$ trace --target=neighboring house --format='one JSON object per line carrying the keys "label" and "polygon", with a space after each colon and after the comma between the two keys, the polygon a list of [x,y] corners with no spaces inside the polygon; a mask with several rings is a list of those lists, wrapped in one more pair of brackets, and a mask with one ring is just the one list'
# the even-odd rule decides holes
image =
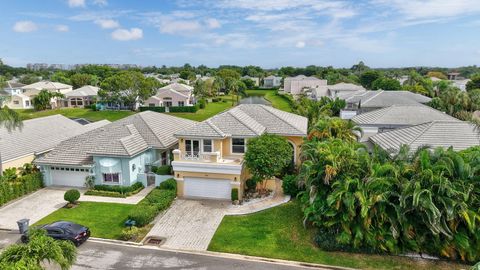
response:
{"label": "neighboring house", "polygon": [[2,89],[11,95],[20,94],[23,92],[22,87],[26,86],[25,85],[25,84],[20,83],[11,80],[7,81],[5,87]]}
{"label": "neighboring house", "polygon": [[33,101],[32,103],[33,98],[24,94],[20,93],[21,94],[15,94],[9,97],[9,100],[8,100],[6,105],[10,108],[15,109],[29,109],[33,108]]}
{"label": "neighboring house", "polygon": [[[266,133],[279,135],[285,137],[293,148],[292,162],[299,166],[300,160],[300,148],[307,131],[307,118],[294,114],[285,112],[268,106],[255,104],[243,104],[212,117],[189,128],[175,134],[179,141],[179,148],[174,151],[174,160],[172,164],[177,185],[178,197],[192,197],[231,200],[231,188],[237,188],[239,192],[239,198],[242,199],[245,182],[249,177],[249,173],[245,167],[243,158],[246,151],[248,139],[256,137]],[[268,184],[271,188],[275,181],[269,180]]]}
{"label": "neighboring house", "polygon": [[146,111],[125,118],[64,141],[47,154],[35,160],[35,164],[39,165],[43,172],[46,185],[70,186],[83,187],[87,176],[95,176],[95,184],[118,185],[128,186],[140,181],[145,185],[153,184],[147,176],[152,166],[166,165],[170,163],[170,152],[178,146],[178,140],[172,134],[193,126],[197,122],[151,111]]}
{"label": "neighboring house", "polygon": [[398,80],[401,85],[403,85],[408,79],[409,81],[409,76],[407,75],[403,75],[405,76],[402,76],[398,78],[397,77],[397,82]]}
{"label": "neighboring house", "polygon": [[260,84],[260,79],[257,77],[253,77],[246,75],[240,78],[244,79],[248,79],[253,81],[255,86],[258,87]]}
{"label": "neighboring house", "polygon": [[359,140],[363,142],[368,141],[368,138],[378,133],[382,133],[396,129],[408,127],[438,120],[447,121],[461,121],[442,112],[425,105],[417,104],[419,105],[396,105],[368,112],[354,116],[351,120],[362,129],[362,138]]}
{"label": "neighboring house", "polygon": [[281,83],[282,77],[274,76],[275,75],[271,75],[266,77],[263,79],[263,88],[273,88],[280,87],[281,85]]}
{"label": "neighboring house", "polygon": [[79,107],[81,108],[95,104],[96,101],[98,97],[98,94],[99,88],[94,86],[87,85],[82,87],[81,87],[74,90],[65,94],[64,106],[67,107]]}
{"label": "neighboring house", "polygon": [[192,106],[194,102],[193,95],[193,87],[183,84],[178,83],[174,83],[158,89],[157,94],[144,101],[144,105],[152,107],[159,106],[167,107],[178,106]]}
{"label": "neighboring house", "polygon": [[351,94],[338,96],[346,101],[346,107],[341,111],[340,115],[342,119],[351,119],[353,116],[367,112],[395,105],[413,105],[424,104],[432,100],[428,97],[408,91],[389,91],[380,90],[376,91],[361,91]]}
{"label": "neighboring house", "polygon": [[393,154],[398,153],[402,145],[407,145],[411,153],[415,152],[419,147],[428,146],[432,148],[442,147],[447,148],[451,147],[457,151],[463,150],[473,146],[480,146],[480,134],[476,126],[470,122],[458,121],[435,121],[414,126],[377,134],[369,138],[370,142]]}
{"label": "neighboring house", "polygon": [[[29,97],[33,100],[34,97],[42,90],[46,90],[50,92],[65,94],[72,91],[72,87],[73,86],[57,82],[45,81],[41,81],[32,84],[23,86],[22,89],[24,95]],[[63,105],[62,99],[56,97],[51,99],[51,104],[50,104],[52,108],[57,108]]]}
{"label": "neighboring house", "polygon": [[27,163],[33,162],[34,158],[51,150],[61,142],[72,137],[109,123],[105,120],[85,125],[82,125],[75,121],[60,115],[50,116],[23,121],[23,127],[9,132],[4,128],[0,128],[0,156],[3,169],[20,167]]}
{"label": "neighboring house", "polygon": [[324,96],[329,96],[327,97],[335,98],[340,97],[346,95],[353,94],[359,91],[365,91],[366,89],[362,86],[349,83],[344,83],[343,82],[332,85],[321,86],[312,91],[312,98],[317,100]]}
{"label": "neighboring house", "polygon": [[[319,89],[325,91],[325,95],[327,95],[325,86],[327,86],[327,80],[321,80],[317,78],[312,76],[308,77],[303,75],[299,75],[295,77],[288,77],[284,79],[284,92],[289,93],[293,95],[298,95],[302,94],[305,90],[313,92]],[[323,94],[317,93],[318,96]]]}

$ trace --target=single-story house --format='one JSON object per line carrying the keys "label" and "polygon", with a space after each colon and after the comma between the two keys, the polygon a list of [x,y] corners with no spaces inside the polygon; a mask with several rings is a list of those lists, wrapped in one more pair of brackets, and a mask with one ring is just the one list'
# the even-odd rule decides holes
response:
{"label": "single-story house", "polygon": [[354,116],[351,120],[362,129],[362,136],[361,141],[363,142],[368,141],[368,138],[378,133],[382,133],[396,129],[408,127],[438,120],[445,121],[461,121],[443,112],[437,110],[425,105],[419,104],[417,105],[394,105],[389,107],[368,112]]}
{"label": "single-story house", "polygon": [[178,139],[173,136],[176,132],[193,126],[197,122],[173,116],[149,111],[145,111],[122,119],[80,135],[76,136],[64,141],[48,153],[33,162],[39,166],[44,174],[45,185],[72,186],[83,187],[87,176],[94,176],[96,184],[129,186],[139,181],[145,185],[152,184],[145,175],[150,172],[151,166],[158,166],[170,164],[170,152],[178,147]]}
{"label": "single-story house", "polygon": [[366,91],[366,90],[363,86],[350,83],[346,83],[342,82],[333,85],[329,85],[327,86],[328,92],[328,96],[332,98],[334,98],[338,97],[342,95],[358,93],[356,92],[361,91]]}
{"label": "single-story house", "polygon": [[144,101],[144,105],[152,107],[159,106],[165,107],[180,106],[192,106],[194,102],[193,95],[193,87],[183,84],[178,83],[174,83],[158,89],[156,95],[151,97]]}
{"label": "single-story house", "polygon": [[432,148],[442,147],[447,148],[451,147],[457,151],[463,150],[473,146],[480,146],[480,134],[476,125],[468,122],[460,121],[444,121],[440,120],[421,124],[405,128],[394,130],[388,132],[380,133],[369,138],[371,143],[393,154],[398,153],[402,145],[408,145],[410,153],[415,152],[419,147],[428,146]]}
{"label": "single-story house", "polygon": [[313,76],[298,75],[294,77],[288,77],[284,79],[284,86],[283,90],[287,93],[294,95],[298,95],[302,94],[305,90],[313,92],[320,88],[326,91],[327,81],[319,79]]}
{"label": "single-story house", "polygon": [[346,101],[346,107],[341,111],[340,115],[342,119],[350,119],[354,116],[360,114],[371,111],[376,110],[394,105],[412,105],[425,104],[429,102],[431,98],[408,91],[391,91],[379,90],[375,91],[360,91],[338,97]]}
{"label": "single-story house", "polygon": [[[72,91],[72,87],[73,86],[57,82],[45,81],[41,81],[32,84],[26,85],[22,87],[22,94],[31,98],[32,99],[42,90],[47,90],[50,92],[54,92],[58,93],[65,94]],[[51,98],[51,108],[57,108],[61,107],[63,102],[60,98]]]}
{"label": "single-story house", "polygon": [[[285,112],[266,105],[252,104],[242,104],[208,119],[182,131],[175,133],[175,137],[179,139],[179,147],[174,152],[174,160],[172,164],[177,185],[178,197],[192,197],[227,200],[231,198],[231,190],[237,187],[241,200],[245,186],[245,182],[250,176],[245,166],[243,158],[246,150],[248,140],[266,133],[279,135],[285,137],[293,148],[292,163],[300,165],[300,151],[303,139],[307,134],[307,128],[308,122],[307,118],[294,114]],[[268,181],[268,186],[275,185],[274,181]]]}
{"label": "single-story house", "polygon": [[37,157],[51,150],[61,142],[72,137],[109,123],[109,121],[105,120],[85,125],[83,125],[62,115],[54,115],[23,121],[23,127],[20,129],[15,129],[10,132],[4,128],[0,128],[0,158],[3,169],[21,167],[26,163],[30,163]]}
{"label": "single-story house", "polygon": [[260,79],[257,77],[253,77],[246,75],[241,77],[243,79],[248,79],[253,81],[254,82],[254,86],[257,86],[257,88],[260,84]]}
{"label": "single-story house", "polygon": [[265,77],[263,80],[263,88],[271,88],[280,87],[281,85],[281,83],[282,77],[272,75]]}
{"label": "single-story house", "polygon": [[81,87],[74,90],[65,94],[64,106],[67,107],[78,107],[82,108],[90,105],[95,104],[96,100],[97,100],[99,88],[94,86],[87,85],[82,87]]}

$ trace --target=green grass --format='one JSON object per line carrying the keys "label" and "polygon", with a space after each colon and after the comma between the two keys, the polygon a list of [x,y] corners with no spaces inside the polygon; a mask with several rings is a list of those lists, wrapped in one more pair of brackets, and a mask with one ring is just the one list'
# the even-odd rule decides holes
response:
{"label": "green grass", "polygon": [[32,109],[23,109],[15,110],[19,113],[23,120],[26,120],[35,118],[48,116],[52,115],[61,114],[69,118],[84,118],[90,121],[97,121],[105,119],[111,121],[115,121],[120,119],[131,115],[136,112],[130,111],[94,111],[90,109],[78,108],[61,108],[59,109],[48,110],[40,111],[36,111]]}
{"label": "green grass", "polygon": [[119,239],[121,232],[124,227],[124,222],[126,221],[129,211],[135,207],[134,205],[111,203],[89,202],[81,202],[77,207],[69,209],[65,208],[61,208],[37,222],[33,225],[38,225],[50,223],[61,220],[74,222],[86,226],[90,228],[93,237],[112,239]]}
{"label": "green grass", "polygon": [[207,119],[211,117],[232,107],[232,96],[225,96],[221,97],[225,102],[212,102],[208,103],[204,109],[200,109],[195,113],[170,113],[168,114],[172,115],[192,120],[197,121],[202,121]]}
{"label": "green grass", "polygon": [[213,251],[242,254],[247,255],[307,262],[365,269],[460,269],[469,269],[469,266],[451,263],[409,259],[404,257],[357,254],[337,252],[326,252],[319,249],[313,244],[314,231],[304,229],[302,222],[302,214],[299,203],[295,201],[254,214],[242,216],[226,216],[217,230],[207,250]]}
{"label": "green grass", "polygon": [[292,110],[291,103],[288,99],[287,97],[277,94],[276,90],[247,90],[246,92],[248,96],[262,96],[271,103],[273,107],[284,111],[291,112]]}

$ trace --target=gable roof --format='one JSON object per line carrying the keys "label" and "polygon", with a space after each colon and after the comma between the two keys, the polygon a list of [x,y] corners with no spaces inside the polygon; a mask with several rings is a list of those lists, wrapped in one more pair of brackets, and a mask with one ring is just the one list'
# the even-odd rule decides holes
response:
{"label": "gable roof", "polygon": [[29,89],[41,90],[44,89],[52,91],[52,90],[67,89],[72,87],[73,86],[57,82],[45,81],[40,81],[35,83],[23,86],[22,89],[28,90]]}
{"label": "gable roof", "polygon": [[480,145],[480,133],[474,124],[462,121],[433,121],[431,122],[377,134],[369,138],[369,140],[383,149],[394,153],[398,152],[402,145],[408,145],[410,148],[410,152],[414,152],[419,147],[428,145],[434,148],[439,147],[447,148],[452,146],[454,150],[462,150],[474,146]]}
{"label": "gable roof", "polygon": [[360,114],[353,117],[352,121],[360,125],[400,125],[404,126],[409,125],[416,125],[437,120],[452,121],[461,121],[449,115],[427,106],[419,104],[417,105],[396,105]]}
{"label": "gable roof", "polygon": [[172,134],[186,128],[192,127],[197,122],[177,117],[150,111],[144,111],[111,123],[105,126],[93,130],[89,132],[72,138],[63,142],[59,145],[54,150],[39,158],[35,162],[38,164],[51,164],[82,165],[91,164],[93,161],[93,155],[106,156],[121,156],[130,157],[140,153],[150,148],[165,149],[175,145],[178,141]]}
{"label": "gable roof", "polygon": [[4,89],[13,89],[20,88],[26,85],[18,82],[15,82],[10,80],[6,82],[6,85]]}
{"label": "gable roof", "polygon": [[304,117],[294,114],[285,112],[265,105],[255,104],[242,104],[210,118],[197,124],[191,128],[179,132],[175,134],[178,137],[202,137],[223,138],[231,136],[246,137],[253,137],[258,136],[264,133],[268,133],[289,136],[305,136],[307,133],[308,120]]}
{"label": "gable roof", "polygon": [[162,97],[166,95],[171,94],[182,97],[183,98],[188,98],[188,94],[185,94],[188,92],[184,91],[183,93],[175,90],[172,88],[161,88],[159,89],[158,89],[156,94],[155,97]]}
{"label": "gable roof", "polygon": [[72,91],[65,94],[66,97],[81,97],[96,96],[98,95],[99,87],[87,85],[76,89],[75,89]]}
{"label": "gable roof", "polygon": [[171,89],[175,91],[179,92],[185,95],[190,95],[193,90],[193,87],[180,83],[175,82],[173,83],[168,85],[158,89],[158,90],[167,89]]}
{"label": "gable roof", "polygon": [[368,107],[381,108],[388,107],[394,105],[416,105],[419,103],[428,103],[431,99],[425,96],[407,91],[389,91],[379,90],[377,91],[367,91],[357,92],[341,97],[348,103],[359,103],[361,107]]}
{"label": "gable roof", "polygon": [[77,122],[65,117],[62,115],[53,115],[50,116],[23,121],[23,127],[9,132],[4,128],[0,128],[0,149],[2,162],[4,162],[24,156],[47,151],[53,148],[61,142],[72,137],[89,131],[109,123],[109,121],[105,120],[86,125],[82,125]]}

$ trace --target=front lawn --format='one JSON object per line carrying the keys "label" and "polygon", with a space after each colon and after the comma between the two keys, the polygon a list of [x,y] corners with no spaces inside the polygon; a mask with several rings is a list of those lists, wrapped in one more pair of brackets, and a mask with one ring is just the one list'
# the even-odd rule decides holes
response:
{"label": "front lawn", "polygon": [[105,119],[111,121],[115,121],[131,115],[136,112],[130,111],[94,111],[90,109],[80,108],[60,108],[58,109],[47,110],[41,111],[36,111],[32,109],[20,109],[16,110],[21,116],[22,120],[26,120],[35,118],[48,116],[52,115],[61,114],[68,118],[82,118],[86,119],[90,121],[97,121]]}
{"label": "front lawn", "polygon": [[90,228],[93,237],[113,239],[119,239],[121,235],[122,229],[124,229],[124,223],[127,219],[128,214],[136,205],[111,203],[89,202],[81,202],[78,206],[70,209],[62,208],[56,211],[34,224],[37,225],[50,223],[61,220],[74,222],[86,226]]}
{"label": "front lawn", "polygon": [[[168,113],[171,115],[188,119],[196,121],[203,121],[211,117],[232,107],[232,96],[223,96],[221,102],[209,102],[204,109],[200,109],[195,113]],[[235,102],[236,104],[236,99]]]}
{"label": "front lawn", "polygon": [[313,244],[314,230],[304,230],[302,222],[302,214],[299,203],[295,201],[254,214],[242,216],[226,216],[217,230],[207,250],[213,251],[242,254],[247,255],[282,259],[341,266],[365,269],[462,269],[469,269],[468,266],[453,263],[416,260],[394,256],[368,255],[337,252],[326,252],[319,249]]}
{"label": "front lawn", "polygon": [[288,99],[287,97],[278,94],[276,90],[247,90],[246,92],[248,96],[262,96],[271,103],[273,107],[287,112],[292,112],[292,108],[291,103]]}

